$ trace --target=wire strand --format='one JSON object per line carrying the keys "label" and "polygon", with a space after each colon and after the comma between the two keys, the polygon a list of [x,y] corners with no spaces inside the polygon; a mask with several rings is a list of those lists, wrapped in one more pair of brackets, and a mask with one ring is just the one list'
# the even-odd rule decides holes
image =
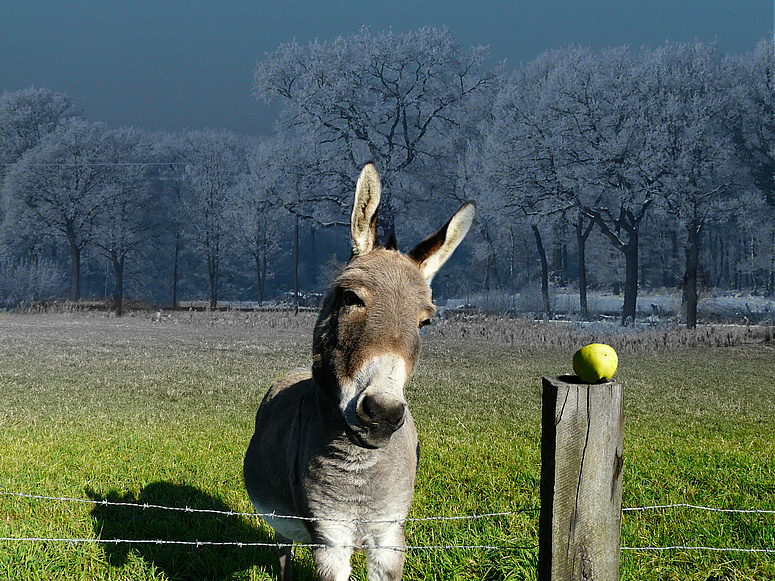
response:
{"label": "wire strand", "polygon": [[[413,550],[516,550],[528,551],[537,550],[538,546],[506,546],[484,545],[415,545],[393,546],[351,545],[329,545],[309,543],[301,544],[266,542],[214,541],[187,541],[156,539],[116,539],[82,538],[30,537],[0,537],[0,542],[56,542],[76,544],[135,544],[174,545],[202,547],[206,546],[263,547],[345,548],[360,550],[377,548],[402,552]],[[775,549],[759,548],[713,547],[701,546],[675,545],[658,547],[654,546],[635,547],[621,546],[622,551],[644,552],[665,551],[675,550],[775,554]]]}
{"label": "wire strand", "polygon": [[242,542],[236,541],[187,541],[156,539],[117,539],[83,538],[31,537],[0,537],[0,542],[56,542],[76,544],[141,544],[193,546],[198,547],[209,546],[264,547],[276,547],[280,548],[291,547],[316,548],[345,548],[357,550],[382,549],[403,552],[410,550],[522,550],[526,551],[538,549],[538,546],[505,546],[483,545],[405,545],[401,546],[349,545],[331,545],[311,543]]}
{"label": "wire strand", "polygon": [[[0,491],[0,495],[28,499],[79,503],[100,506],[106,506],[124,508],[155,509],[189,513],[210,514],[225,516],[244,517],[256,517],[277,519],[300,520],[310,522],[353,522],[353,519],[337,519],[318,517],[308,517],[293,515],[281,515],[273,513],[240,512],[186,507],[173,507],[148,503],[115,502],[105,499],[101,500],[66,497],[59,497]],[[539,508],[527,508],[514,511],[486,513],[473,515],[447,516],[434,516],[399,519],[369,520],[357,521],[366,524],[383,524],[407,522],[474,520],[480,519],[514,515],[529,512],[538,512]]]}
{"label": "wire strand", "polygon": [[713,512],[726,513],[751,514],[775,514],[775,510],[745,509],[723,509],[683,503],[677,503],[673,504],[657,505],[639,507],[623,508],[623,512],[655,510],[659,509],[686,508]]}
{"label": "wire strand", "polygon": [[620,547],[624,551],[662,551],[677,550],[700,551],[727,552],[750,553],[754,553],[775,554],[775,549],[743,548],[721,547],[689,546],[679,545],[674,546],[656,547]]}
{"label": "wire strand", "polygon": [[[255,516],[304,520],[313,522],[318,521],[351,522],[351,520],[342,520],[267,513],[224,511],[212,509],[200,509],[188,507],[173,507],[149,503],[114,502],[106,499],[102,500],[50,496],[0,491],[0,495],[30,499],[72,502],[104,506],[166,510],[193,513],[200,513],[242,517],[251,517]],[[729,509],[710,507],[685,503],[675,503],[671,504],[653,505],[637,507],[624,507],[622,512],[637,512],[678,508],[683,508],[722,513],[753,514],[775,514],[775,510],[755,509]],[[512,511],[486,513],[471,515],[447,516],[437,516],[406,518],[405,522],[472,520],[505,516],[510,516],[530,512],[539,512],[540,508],[525,508]],[[396,520],[363,521],[364,522],[382,523],[403,522]]]}

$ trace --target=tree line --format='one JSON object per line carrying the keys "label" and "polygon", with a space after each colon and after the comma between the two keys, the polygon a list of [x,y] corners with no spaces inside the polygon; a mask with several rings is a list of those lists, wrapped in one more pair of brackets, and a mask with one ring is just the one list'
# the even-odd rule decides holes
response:
{"label": "tree line", "polygon": [[161,305],[176,305],[181,299],[206,298],[214,308],[222,298],[258,301],[323,289],[339,261],[347,259],[346,228],[355,178],[364,162],[375,161],[383,177],[384,196],[379,234],[414,243],[419,232],[431,230],[462,200],[475,199],[480,209],[474,235],[443,277],[433,283],[436,297],[463,297],[482,291],[540,289],[543,313],[552,315],[551,286],[578,287],[581,311],[586,314],[588,288],[624,291],[623,324],[635,319],[639,287],[682,288],[686,325],[696,325],[698,296],[706,288],[745,290],[775,295],[775,86],[772,38],[763,41],[748,55],[722,55],[714,45],[669,43],[657,48],[568,48],[548,51],[511,71],[503,65],[487,69],[487,48],[461,49],[448,29],[425,28],[404,34],[364,30],[332,41],[283,44],[258,63],[254,72],[254,96],[277,104],[278,117],[274,133],[256,138],[221,130],[150,132],[132,128],[113,128],[84,118],[68,96],[42,88],[3,93],[0,99],[0,177],[2,181],[0,268],[0,299],[7,305],[66,294],[71,298],[110,296],[120,314],[125,294]]}

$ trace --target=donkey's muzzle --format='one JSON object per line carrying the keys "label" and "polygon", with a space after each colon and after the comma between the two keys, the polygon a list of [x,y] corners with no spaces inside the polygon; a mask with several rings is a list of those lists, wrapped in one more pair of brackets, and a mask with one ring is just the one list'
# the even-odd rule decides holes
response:
{"label": "donkey's muzzle", "polygon": [[403,426],[406,416],[406,403],[392,397],[380,394],[364,394],[359,398],[356,409],[356,413],[361,429],[359,433],[360,438],[368,447],[381,447],[387,444],[392,434]]}

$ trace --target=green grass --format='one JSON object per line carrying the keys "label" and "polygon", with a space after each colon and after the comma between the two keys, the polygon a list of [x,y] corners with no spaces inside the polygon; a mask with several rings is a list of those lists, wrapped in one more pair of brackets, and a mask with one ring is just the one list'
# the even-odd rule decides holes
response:
{"label": "green grass", "polygon": [[[588,340],[608,340],[621,353],[617,379],[624,383],[626,412],[624,506],[687,503],[723,508],[775,510],[775,345],[760,328],[616,333],[608,338],[553,325],[476,319],[444,322],[426,333],[420,365],[406,393],[422,440],[421,464],[411,517],[468,515],[538,507],[541,376],[569,372],[573,348]],[[158,324],[145,317],[108,318],[98,315],[0,315],[0,490],[52,496],[253,512],[241,481],[241,460],[251,434],[256,407],[273,377],[308,361],[312,316],[179,314]],[[135,544],[0,541],[0,579],[206,579],[263,580],[276,578],[275,549]],[[0,496],[0,537],[206,540],[251,543],[271,541],[271,531],[255,517],[229,517]],[[404,579],[535,579],[536,551],[521,548],[537,545],[537,512],[469,521],[413,521],[406,526],[409,545],[494,545],[502,550],[409,550]],[[626,546],[693,546],[775,548],[775,515],[739,515],[672,509],[624,514],[622,543]],[[775,555],[675,550],[622,553],[622,580],[708,580],[734,574],[735,581],[775,579]],[[298,579],[314,579],[308,550],[295,550],[294,572]],[[363,558],[355,558],[354,579],[366,579]]]}

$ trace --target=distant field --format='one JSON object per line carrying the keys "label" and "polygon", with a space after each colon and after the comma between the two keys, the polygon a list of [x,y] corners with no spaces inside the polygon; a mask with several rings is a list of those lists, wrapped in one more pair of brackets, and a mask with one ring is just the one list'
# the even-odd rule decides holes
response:
{"label": "distant field", "polygon": [[[424,445],[412,517],[473,515],[538,507],[541,376],[569,372],[572,350],[591,339],[611,342],[621,354],[617,379],[624,384],[626,412],[624,506],[684,503],[722,508],[775,511],[775,344],[771,327],[702,328],[695,332],[665,329],[629,332],[474,317],[440,322],[426,333],[420,365],[407,394]],[[0,492],[241,512],[253,512],[241,482],[241,464],[258,403],[271,380],[288,369],[308,362],[313,315],[185,313],[154,322],[150,316],[111,318],[100,315],[0,315]],[[271,532],[255,517],[121,507],[0,495],[0,538],[92,539],[100,543],[0,540],[0,579],[176,579],[268,580],[276,578],[275,549],[231,546],[109,543],[115,539],[270,543]],[[501,549],[410,549],[404,579],[415,580],[535,579],[538,513],[528,512],[477,520],[409,522],[406,541],[413,546],[486,545]],[[632,547],[692,546],[775,549],[775,514],[710,513],[680,508],[624,513],[622,544]],[[775,554],[680,550],[623,552],[622,580],[774,580]],[[308,550],[296,549],[294,571],[298,580],[314,579]],[[366,579],[362,559],[356,559],[354,579]]]}

